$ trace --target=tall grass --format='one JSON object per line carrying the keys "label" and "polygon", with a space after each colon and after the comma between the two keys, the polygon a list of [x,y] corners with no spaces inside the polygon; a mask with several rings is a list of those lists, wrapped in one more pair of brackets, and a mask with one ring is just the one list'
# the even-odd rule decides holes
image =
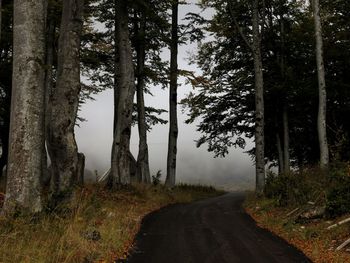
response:
{"label": "tall grass", "polygon": [[[49,209],[41,214],[30,217],[19,217],[12,219],[0,218],[0,262],[33,262],[37,263],[44,262],[52,263],[73,262],[113,262],[117,258],[126,257],[125,253],[133,242],[134,237],[138,230],[143,216],[150,212],[172,203],[187,202],[202,198],[221,194],[214,189],[207,187],[179,186],[169,191],[161,186],[156,187],[137,185],[129,189],[116,192],[107,191],[97,186],[90,186],[77,190],[71,203],[64,205],[53,210]],[[89,238],[90,233],[98,233],[96,240]]]}

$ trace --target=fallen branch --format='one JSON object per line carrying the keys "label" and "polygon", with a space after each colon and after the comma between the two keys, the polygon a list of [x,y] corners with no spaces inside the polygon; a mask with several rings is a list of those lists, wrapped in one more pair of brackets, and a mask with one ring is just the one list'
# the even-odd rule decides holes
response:
{"label": "fallen branch", "polygon": [[287,217],[291,216],[293,214],[299,210],[300,208],[299,207],[295,209],[288,213],[286,216]]}
{"label": "fallen branch", "polygon": [[335,249],[337,250],[335,251],[339,251],[345,247],[349,244],[350,244],[350,238],[347,240]]}
{"label": "fallen branch", "polygon": [[346,223],[349,222],[350,222],[350,218],[346,218],[348,219],[345,219],[339,222],[328,227],[326,228],[329,230],[341,225]]}

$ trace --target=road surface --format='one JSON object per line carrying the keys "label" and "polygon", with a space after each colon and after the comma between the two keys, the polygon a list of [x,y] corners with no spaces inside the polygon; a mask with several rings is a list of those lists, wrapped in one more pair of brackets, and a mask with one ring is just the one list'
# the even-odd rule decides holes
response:
{"label": "road surface", "polygon": [[187,204],[181,204],[167,207],[147,216],[144,220],[131,255],[126,262],[131,263],[231,263],[239,262],[248,263],[252,262],[269,263],[311,262],[306,256],[283,240],[264,229],[259,228],[251,217],[244,212],[242,205],[244,198],[243,194],[230,193],[222,196]]}

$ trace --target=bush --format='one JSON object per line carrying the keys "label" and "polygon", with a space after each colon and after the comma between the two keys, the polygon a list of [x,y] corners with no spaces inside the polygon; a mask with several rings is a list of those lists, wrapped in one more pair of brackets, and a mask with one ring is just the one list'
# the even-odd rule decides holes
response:
{"label": "bush", "polygon": [[334,217],[343,215],[350,212],[350,177],[348,169],[348,164],[344,163],[337,163],[330,165],[328,172],[323,172],[316,168],[309,168],[299,172],[293,172],[288,175],[284,175],[278,176],[272,173],[268,174],[266,182],[265,191],[266,197],[274,200],[275,205],[280,206],[288,206],[305,205],[309,201],[317,202],[318,204],[326,207],[326,215],[329,217]]}
{"label": "bush", "polygon": [[309,184],[309,180],[305,180],[305,175],[297,173],[291,173],[290,175],[286,175],[278,176],[272,173],[270,173],[267,178],[265,189],[265,193],[266,197],[270,198],[275,200],[277,206],[283,206],[300,204],[304,204],[309,201],[313,193],[312,189],[313,187]]}
{"label": "bush", "polygon": [[339,164],[330,168],[330,175],[326,199],[326,212],[329,217],[333,217],[342,215],[350,212],[350,177],[348,173],[348,168],[346,164]]}
{"label": "bush", "polygon": [[161,171],[162,170],[158,170],[156,174],[157,175],[152,175],[152,182],[154,186],[156,186],[160,184],[161,174],[162,176]]}
{"label": "bush", "polygon": [[297,205],[305,205],[308,201],[319,202],[323,202],[325,198],[325,190],[328,183],[328,178],[326,177],[326,173],[322,172],[318,167],[316,168],[306,168],[300,171],[294,171],[287,175],[281,175],[279,176],[272,174],[268,176],[265,191],[266,196],[270,198],[276,199],[276,203],[280,206]]}

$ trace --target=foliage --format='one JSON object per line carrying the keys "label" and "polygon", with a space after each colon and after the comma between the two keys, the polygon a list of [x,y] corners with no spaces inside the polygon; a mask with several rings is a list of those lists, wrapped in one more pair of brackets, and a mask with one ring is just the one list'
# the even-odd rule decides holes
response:
{"label": "foliage", "polygon": [[269,174],[267,178],[265,190],[266,197],[273,199],[276,205],[280,206],[303,205],[307,204],[308,201],[313,201],[323,192],[323,188],[324,184],[319,182],[324,182],[322,177],[322,173],[316,168],[312,169],[307,169],[301,172],[297,172],[286,175],[278,176],[272,173]]}
{"label": "foliage", "polygon": [[156,174],[157,175],[152,175],[152,184],[155,186],[159,185],[161,181],[160,181],[162,174],[161,175],[161,170],[158,170]]}
{"label": "foliage", "polygon": [[330,181],[328,187],[327,191],[326,206],[326,212],[329,217],[333,217],[340,216],[344,214],[350,213],[350,178],[348,165],[344,164],[340,164],[342,165],[337,165],[337,169],[331,169]]}
{"label": "foliage", "polygon": [[318,168],[309,168],[299,172],[293,172],[288,175],[277,176],[273,173],[269,173],[266,183],[265,192],[265,196],[270,199],[272,199],[275,205],[283,207],[288,206],[305,206],[310,201],[326,206],[326,215],[329,217],[335,217],[350,213],[350,183],[349,168],[347,163],[338,162],[331,165],[328,171],[322,171]]}
{"label": "foliage", "polygon": [[[217,156],[225,156],[233,146],[245,147],[245,138],[253,138],[254,116],[253,67],[251,54],[235,25],[234,18],[248,39],[251,35],[251,6],[248,1],[231,1],[234,15],[230,14],[226,0],[216,1],[207,0],[201,2],[201,8],[216,10],[212,18],[206,18],[196,14],[189,14],[187,18],[202,33],[197,35],[198,51],[190,60],[202,70],[201,76],[190,76],[189,80],[195,89],[183,102],[189,110],[188,123],[200,120],[197,129],[201,134],[196,146],[206,145]],[[274,1],[267,1],[260,8],[261,15],[265,15],[262,39],[262,50],[264,70],[265,104],[265,154],[270,164],[277,165],[278,160],[277,143],[277,133],[282,137],[283,132],[282,117],[285,107],[289,117],[290,153],[292,166],[300,168],[318,163],[319,149],[317,138],[317,116],[318,100],[313,19],[309,7],[300,1]],[[347,161],[350,155],[349,124],[346,117],[350,113],[349,88],[349,63],[350,37],[349,32],[350,24],[348,18],[350,7],[345,0],[334,1],[322,0],[321,6],[324,29],[325,60],[328,97],[327,114],[328,140],[330,145],[332,160]],[[253,155],[254,149],[247,152]]]}

